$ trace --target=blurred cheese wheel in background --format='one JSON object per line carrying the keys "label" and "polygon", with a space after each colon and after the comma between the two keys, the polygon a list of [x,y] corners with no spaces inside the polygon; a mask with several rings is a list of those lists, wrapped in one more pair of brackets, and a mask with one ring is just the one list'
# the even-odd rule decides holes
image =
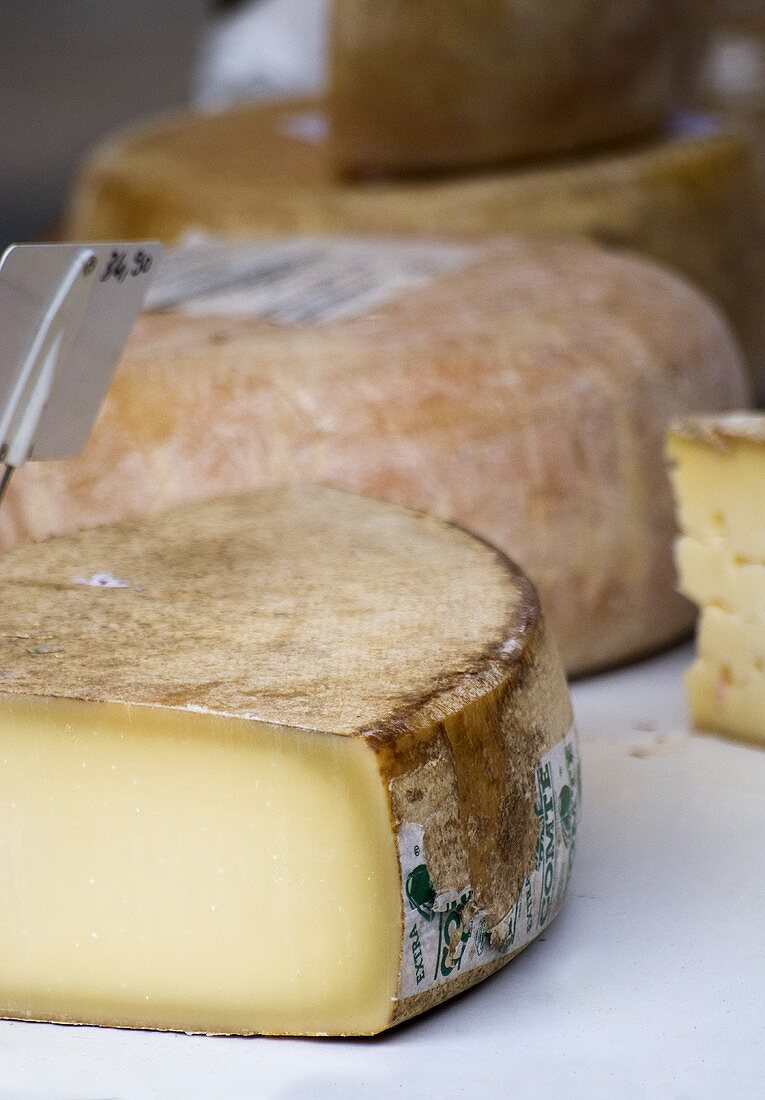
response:
{"label": "blurred cheese wheel in background", "polygon": [[760,171],[765,175],[765,0],[717,0],[708,54],[702,72],[698,100],[706,108],[719,112],[728,119],[741,126],[751,136],[759,161]]}
{"label": "blurred cheese wheel in background", "polygon": [[551,4],[522,0],[334,0],[332,21],[329,100],[337,165],[352,173],[391,173],[466,167],[575,150],[643,134],[665,123],[692,81],[691,59],[701,43],[700,5],[686,0],[557,0]]}
{"label": "blurred cheese wheel in background", "polygon": [[176,503],[288,482],[312,481],[416,507],[475,531],[518,559],[537,586],[570,672],[582,673],[638,656],[676,640],[691,627],[692,608],[675,592],[673,507],[663,452],[667,424],[685,414],[742,406],[748,399],[744,368],[731,333],[711,304],[681,280],[648,262],[610,253],[584,242],[409,240],[355,237],[202,244],[165,256],[151,300],[157,311],[140,319],[86,452],[70,462],[29,463],[17,473],[0,514],[0,546],[158,511]]}
{"label": "blurred cheese wheel in background", "polygon": [[758,202],[758,184],[745,138],[703,116],[689,116],[672,135],[594,156],[531,168],[382,182],[354,183],[338,179],[333,167],[326,114],[319,100],[289,100],[270,105],[251,105],[210,114],[182,115],[118,134],[97,148],[83,167],[71,202],[68,235],[88,239],[158,236],[169,240],[196,228],[224,234],[349,233],[447,233],[522,232],[583,235],[613,247],[641,252],[686,276],[718,302],[735,328],[762,393],[765,375],[765,213]]}

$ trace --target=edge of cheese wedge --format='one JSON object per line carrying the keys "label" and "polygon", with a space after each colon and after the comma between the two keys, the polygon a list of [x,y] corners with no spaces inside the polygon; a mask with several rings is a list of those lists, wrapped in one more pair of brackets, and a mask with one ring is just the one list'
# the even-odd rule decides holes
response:
{"label": "edge of cheese wedge", "polygon": [[765,496],[765,415],[756,412],[687,419],[674,426],[668,442],[681,536],[676,545],[676,559],[681,590],[699,606],[698,656],[686,678],[691,717],[698,727],[765,744],[765,518],[761,504]]}

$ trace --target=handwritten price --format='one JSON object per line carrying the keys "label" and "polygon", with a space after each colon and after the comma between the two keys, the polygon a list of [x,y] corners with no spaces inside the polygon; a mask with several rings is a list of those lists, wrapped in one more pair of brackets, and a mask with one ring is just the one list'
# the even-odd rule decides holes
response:
{"label": "handwritten price", "polygon": [[128,260],[128,254],[124,252],[112,251],[110,258],[100,278],[100,282],[106,282],[110,279],[114,279],[121,283],[127,276],[136,277],[149,271],[153,262],[152,255],[140,249]]}

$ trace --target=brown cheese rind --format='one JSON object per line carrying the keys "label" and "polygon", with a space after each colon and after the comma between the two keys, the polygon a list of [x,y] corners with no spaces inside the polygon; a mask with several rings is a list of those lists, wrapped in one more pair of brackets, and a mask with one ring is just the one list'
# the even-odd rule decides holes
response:
{"label": "brown cheese rind", "polygon": [[[140,522],[130,522],[18,549],[3,556],[2,582],[7,595],[0,609],[0,658],[3,692],[195,710],[353,736],[380,725],[384,737],[399,737],[406,709],[414,732],[484,694],[498,671],[484,656],[486,648],[527,636],[526,583],[507,570],[500,555],[465,532],[401,508],[318,487],[303,486],[186,506]],[[391,620],[390,633],[380,627],[392,613],[385,600],[402,615],[402,593],[412,596],[405,621]],[[444,624],[432,634],[433,620]]]}
{"label": "brown cheese rind", "polygon": [[554,7],[509,0],[452,0],[447,4],[425,0],[335,0],[332,13],[330,83],[332,138],[337,164],[345,171],[367,173],[457,168],[554,153],[636,136],[662,124],[677,105],[681,86],[693,84],[692,54],[699,52],[700,26],[697,4],[692,10],[680,0],[612,0],[594,5],[586,0],[557,0]]}
{"label": "brown cheese rind", "polygon": [[681,419],[672,425],[672,435],[703,444],[721,451],[730,450],[733,444],[742,443],[765,444],[765,415],[757,412],[739,412]]}

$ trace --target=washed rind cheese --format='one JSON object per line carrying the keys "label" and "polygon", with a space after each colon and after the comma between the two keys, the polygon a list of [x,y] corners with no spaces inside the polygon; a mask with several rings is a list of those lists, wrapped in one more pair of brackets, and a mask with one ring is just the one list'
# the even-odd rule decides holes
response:
{"label": "washed rind cheese", "polygon": [[762,506],[765,495],[765,416],[753,413],[685,420],[674,428],[669,442],[682,536],[676,548],[681,590],[700,607],[697,660],[688,673],[687,684],[692,719],[698,727],[765,743],[765,523]]}
{"label": "washed rind cheese", "polygon": [[343,171],[392,173],[464,167],[571,150],[640,135],[663,124],[681,100],[682,85],[692,85],[691,44],[701,37],[699,6],[673,0],[610,0],[595,5],[588,0],[559,0],[553,5],[533,5],[515,0],[452,0],[447,4],[425,0],[337,0],[333,3],[329,100],[335,158]]}
{"label": "washed rind cheese", "polygon": [[499,968],[549,924],[563,900],[575,842],[579,765],[565,678],[531,584],[506,557],[464,531],[398,507],[320,488],[302,487],[220,500],[4,554],[0,608],[0,755],[0,885],[0,1017],[234,1034],[371,1034],[446,1000]]}
{"label": "washed rind cheese", "polygon": [[692,608],[674,591],[672,498],[662,454],[667,425],[678,416],[745,404],[748,392],[741,358],[722,319],[696,291],[646,262],[621,257],[580,242],[557,243],[504,239],[468,245],[452,240],[311,239],[192,246],[166,258],[152,301],[157,310],[141,319],[84,455],[64,463],[29,464],[17,473],[0,514],[0,539],[7,545],[162,510],[178,502],[292,481],[314,481],[416,507],[466,526],[516,559],[536,583],[569,671],[578,674],[633,658],[675,641],[692,629]]}
{"label": "washed rind cheese", "polygon": [[744,137],[706,117],[689,117],[669,136],[560,163],[456,175],[362,182],[339,179],[334,168],[326,114],[320,100],[293,100],[270,105],[254,105],[207,115],[179,116],[113,136],[96,149],[82,169],[70,206],[67,234],[74,239],[118,239],[156,235],[169,240],[195,229],[234,235],[308,233],[536,233],[586,236],[608,246],[642,253],[687,277],[720,304],[731,321],[765,395],[765,218],[751,153]]}

